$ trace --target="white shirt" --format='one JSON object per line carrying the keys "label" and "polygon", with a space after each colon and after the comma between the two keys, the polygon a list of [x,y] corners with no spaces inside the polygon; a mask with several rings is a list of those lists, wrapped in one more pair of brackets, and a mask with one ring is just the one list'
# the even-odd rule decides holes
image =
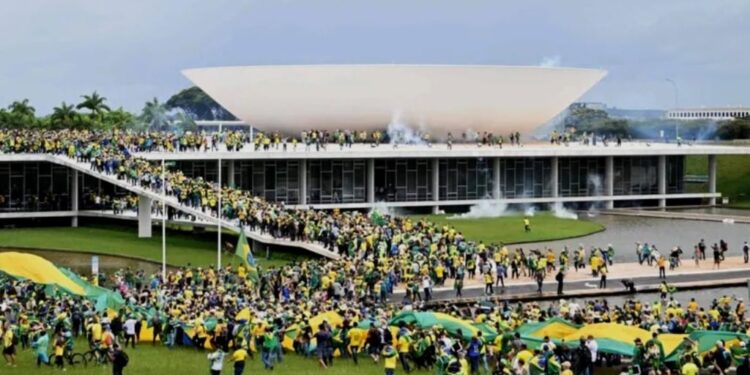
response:
{"label": "white shirt", "polygon": [[126,334],[131,335],[135,335],[136,331],[135,327],[137,322],[136,320],[131,318],[131,319],[126,320],[123,326],[125,329]]}
{"label": "white shirt", "polygon": [[221,371],[223,366],[223,362],[225,355],[226,354],[222,351],[217,351],[208,355],[209,362],[210,360],[211,362],[211,370],[217,371]]}
{"label": "white shirt", "polygon": [[588,340],[586,343],[587,348],[590,350],[592,362],[596,362],[597,359],[598,345],[596,341],[592,339],[593,340]]}

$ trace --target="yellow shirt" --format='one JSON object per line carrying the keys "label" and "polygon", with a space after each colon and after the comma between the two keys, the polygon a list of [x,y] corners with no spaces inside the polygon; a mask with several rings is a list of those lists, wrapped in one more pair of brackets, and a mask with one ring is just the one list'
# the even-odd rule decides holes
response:
{"label": "yellow shirt", "polygon": [[4,333],[3,338],[3,344],[4,348],[8,348],[8,347],[12,346],[13,338],[13,333],[11,329],[9,329]]}
{"label": "yellow shirt", "polygon": [[697,375],[699,374],[699,370],[697,366],[693,363],[689,362],[682,366],[681,370],[681,374],[684,375]]}
{"label": "yellow shirt", "polygon": [[101,324],[97,323],[94,323],[90,325],[91,334],[94,341],[101,341],[102,337],[102,328]]}
{"label": "yellow shirt", "polygon": [[563,370],[560,375],[573,375],[573,374],[572,370],[568,369],[567,370]]}
{"label": "yellow shirt", "polygon": [[64,352],[64,345],[55,345],[54,350],[55,357],[56,356],[62,356]]}
{"label": "yellow shirt", "polygon": [[398,340],[398,349],[399,353],[407,353],[409,352],[410,340],[405,336],[401,336]]}
{"label": "yellow shirt", "polygon": [[246,350],[241,348],[234,351],[230,359],[234,362],[244,362],[248,356],[248,354]]}
{"label": "yellow shirt", "polygon": [[398,355],[394,355],[390,357],[384,357],[384,368],[387,369],[395,369],[397,363]]}

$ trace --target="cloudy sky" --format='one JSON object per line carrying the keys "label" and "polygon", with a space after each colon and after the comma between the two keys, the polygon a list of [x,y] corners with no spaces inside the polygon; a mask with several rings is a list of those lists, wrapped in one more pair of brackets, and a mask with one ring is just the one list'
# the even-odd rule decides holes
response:
{"label": "cloudy sky", "polygon": [[583,98],[622,108],[668,108],[674,105],[673,89],[667,78],[677,82],[680,106],[750,105],[750,0],[640,0],[618,1],[586,0],[546,1],[462,0],[266,0],[262,1],[220,0],[3,0],[0,6],[0,106],[19,98],[29,98],[42,114],[62,101],[75,102],[81,94],[99,90],[113,105],[139,111],[145,101],[155,96],[165,101],[172,93],[191,84],[179,73],[183,68],[228,65],[275,64],[392,63],[551,65],[608,69],[610,75]]}

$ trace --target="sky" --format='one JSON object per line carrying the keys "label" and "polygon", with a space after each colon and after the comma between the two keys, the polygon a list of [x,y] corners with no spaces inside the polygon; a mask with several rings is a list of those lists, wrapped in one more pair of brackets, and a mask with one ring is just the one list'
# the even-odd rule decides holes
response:
{"label": "sky", "polygon": [[176,92],[192,84],[179,72],[186,68],[236,65],[393,63],[537,65],[600,68],[609,71],[608,76],[584,96],[581,100],[603,102],[610,106],[633,109],[714,106],[750,105],[750,0],[624,0],[523,0],[515,1],[493,0],[266,0],[262,1],[218,0],[3,0],[0,9],[0,107],[18,99],[28,98],[41,114],[62,102],[77,102],[81,95],[97,90],[113,106],[139,112],[145,102],[155,97],[163,101]]}

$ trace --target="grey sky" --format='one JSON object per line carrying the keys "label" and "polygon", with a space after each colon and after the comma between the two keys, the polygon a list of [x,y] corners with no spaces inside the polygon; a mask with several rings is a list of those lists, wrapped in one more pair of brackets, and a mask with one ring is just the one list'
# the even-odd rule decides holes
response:
{"label": "grey sky", "polygon": [[0,105],[4,106],[16,99],[28,97],[42,114],[62,101],[75,102],[81,94],[97,90],[109,99],[111,104],[139,111],[145,101],[155,96],[163,100],[178,90],[191,84],[179,73],[182,68],[230,65],[348,63],[423,63],[533,65],[552,62],[564,66],[604,68],[610,75],[583,98],[625,108],[669,108],[674,101],[671,85],[664,79],[669,77],[678,83],[680,106],[750,105],[750,0],[632,0],[624,1],[592,0],[538,1],[464,0],[460,1],[424,0],[270,0],[266,1],[190,0],[3,0],[0,10]]}

